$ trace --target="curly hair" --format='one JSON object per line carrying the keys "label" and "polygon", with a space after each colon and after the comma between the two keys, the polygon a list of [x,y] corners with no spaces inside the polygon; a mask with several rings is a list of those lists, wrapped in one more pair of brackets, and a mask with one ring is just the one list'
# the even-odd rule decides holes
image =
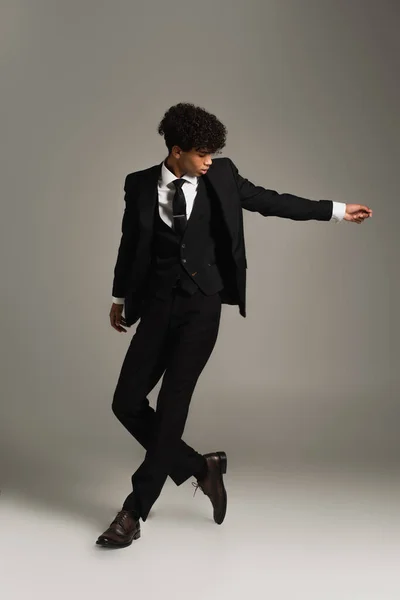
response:
{"label": "curly hair", "polygon": [[165,142],[169,152],[171,152],[173,146],[177,145],[184,151],[190,151],[193,147],[197,150],[206,150],[210,153],[215,153],[224,147],[226,142],[227,129],[215,116],[202,108],[190,103],[180,103],[169,108],[165,114],[158,127],[158,133],[164,136]]}

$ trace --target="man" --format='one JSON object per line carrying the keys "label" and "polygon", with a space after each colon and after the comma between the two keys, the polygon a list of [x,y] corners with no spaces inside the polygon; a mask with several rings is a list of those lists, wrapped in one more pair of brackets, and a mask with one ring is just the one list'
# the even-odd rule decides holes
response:
{"label": "man", "polygon": [[[102,546],[123,547],[140,537],[140,520],[145,521],[168,476],[179,486],[193,475],[198,481],[192,484],[203,491],[212,502],[214,522],[221,524],[226,514],[227,497],[223,479],[227,466],[226,452],[220,451],[201,455],[183,441],[182,437],[192,395],[199,376],[207,362],[217,339],[222,304],[238,305],[240,313],[245,318],[246,261],[242,209],[294,220],[347,221],[360,223],[373,214],[367,206],[322,200],[314,201],[256,186],[241,176],[230,158],[211,158],[225,146],[227,129],[215,116],[192,104],[181,103],[168,109],[157,130],[165,139],[169,154],[162,163],[128,175],[125,181],[125,210],[122,222],[122,235],[115,267],[112,292],[113,302],[109,316],[112,327],[120,332],[140,320],[123,362],[112,405],[114,414],[146,450],[145,459],[132,476],[132,489],[112,523],[96,542]],[[147,397],[163,375],[163,379],[155,411],[150,405]]]}

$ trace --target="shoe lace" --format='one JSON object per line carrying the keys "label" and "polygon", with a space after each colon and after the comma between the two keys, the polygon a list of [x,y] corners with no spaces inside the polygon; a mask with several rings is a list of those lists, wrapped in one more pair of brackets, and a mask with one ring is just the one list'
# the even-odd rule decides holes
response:
{"label": "shoe lace", "polygon": [[122,510],[118,512],[115,518],[112,523],[113,525],[114,523],[121,526],[122,527],[125,520],[128,514],[127,511],[123,510]]}
{"label": "shoe lace", "polygon": [[200,483],[198,481],[196,482],[192,482],[192,484],[195,488],[195,490],[193,495],[194,497],[196,493],[198,488],[200,488],[203,492],[204,493],[205,493]]}

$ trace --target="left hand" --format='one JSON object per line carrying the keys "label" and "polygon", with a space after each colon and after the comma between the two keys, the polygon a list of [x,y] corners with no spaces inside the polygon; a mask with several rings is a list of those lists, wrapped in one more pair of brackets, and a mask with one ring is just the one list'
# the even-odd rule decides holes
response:
{"label": "left hand", "polygon": [[344,220],[352,222],[361,223],[367,218],[371,217],[373,211],[366,206],[357,204],[346,204],[346,210]]}

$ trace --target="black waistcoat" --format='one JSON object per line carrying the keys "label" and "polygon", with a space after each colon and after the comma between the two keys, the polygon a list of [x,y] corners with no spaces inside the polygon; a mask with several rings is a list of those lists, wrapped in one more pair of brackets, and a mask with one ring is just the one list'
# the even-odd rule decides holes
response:
{"label": "black waistcoat", "polygon": [[203,178],[199,178],[197,192],[194,203],[185,231],[181,237],[160,218],[158,202],[155,208],[151,267],[149,273],[146,287],[149,292],[159,297],[164,297],[170,293],[173,286],[177,285],[183,288],[187,293],[192,294],[199,288],[206,295],[214,294],[222,290],[224,286],[218,263],[218,244],[224,239],[222,218],[217,200],[205,184]]}

